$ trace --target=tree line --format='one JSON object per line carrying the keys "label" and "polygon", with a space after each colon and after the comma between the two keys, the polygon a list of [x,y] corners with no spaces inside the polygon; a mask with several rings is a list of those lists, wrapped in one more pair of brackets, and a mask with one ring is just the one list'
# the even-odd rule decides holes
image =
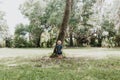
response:
{"label": "tree line", "polygon": [[[23,15],[27,18],[28,18],[30,22],[29,25],[24,25],[21,23],[16,26],[15,31],[14,37],[13,39],[9,38],[6,39],[6,42],[7,46],[12,47],[16,47],[20,48],[25,47],[38,47],[36,48],[43,47],[53,47],[58,39],[62,40],[63,43],[64,41],[64,46],[69,47],[89,47],[87,46],[96,47],[119,47],[120,45],[120,18],[119,20],[120,16],[119,14],[120,10],[119,1],[114,1],[114,0],[110,3],[107,2],[107,0],[42,0],[44,1],[36,0],[28,0],[20,6],[20,10]],[[67,7],[66,4],[70,8],[65,8]],[[65,9],[67,9],[66,13]]]}

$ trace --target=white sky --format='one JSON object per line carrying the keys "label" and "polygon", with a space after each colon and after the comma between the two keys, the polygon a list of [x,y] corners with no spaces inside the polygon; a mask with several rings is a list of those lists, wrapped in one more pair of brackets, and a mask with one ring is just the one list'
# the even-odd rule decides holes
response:
{"label": "white sky", "polygon": [[14,34],[14,29],[17,24],[21,23],[25,24],[29,24],[29,23],[28,19],[24,17],[21,13],[19,9],[19,5],[25,2],[27,0],[0,0],[0,10],[4,11],[6,13],[4,18],[7,20],[7,25],[8,23],[9,29],[11,34]]}

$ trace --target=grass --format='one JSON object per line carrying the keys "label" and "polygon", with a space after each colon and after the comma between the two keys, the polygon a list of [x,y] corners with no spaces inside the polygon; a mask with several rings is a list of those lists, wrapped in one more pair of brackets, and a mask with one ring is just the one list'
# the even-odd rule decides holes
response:
{"label": "grass", "polygon": [[120,78],[120,58],[114,58],[102,59],[98,59],[82,58],[68,58],[60,60],[61,59],[50,59],[46,57],[42,58],[30,58],[32,59],[27,58],[23,58],[17,57],[18,58],[13,58],[1,59],[0,62],[0,80],[119,80]]}

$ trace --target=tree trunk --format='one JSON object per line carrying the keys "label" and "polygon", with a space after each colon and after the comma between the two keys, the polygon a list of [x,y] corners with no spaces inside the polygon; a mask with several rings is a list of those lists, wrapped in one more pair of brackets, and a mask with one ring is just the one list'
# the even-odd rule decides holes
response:
{"label": "tree trunk", "polygon": [[70,32],[70,47],[73,47],[73,32]]}
{"label": "tree trunk", "polygon": [[57,40],[61,40],[62,42],[63,43],[64,43],[65,35],[67,27],[69,20],[70,13],[71,9],[71,4],[72,6],[71,1],[73,0],[66,0],[66,6],[64,15],[61,27],[60,28],[59,34]]}
{"label": "tree trunk", "polygon": [[36,42],[36,46],[37,48],[41,47],[40,43],[41,45],[41,33],[40,35],[37,39]]}
{"label": "tree trunk", "polygon": [[[72,0],[66,0],[66,5],[63,19],[59,32],[59,34],[56,42],[59,40],[63,41],[62,42],[63,45],[65,37],[67,27],[68,25],[70,13],[71,12]],[[56,55],[55,48],[54,49],[53,54],[50,56],[55,56]]]}
{"label": "tree trunk", "polygon": [[98,38],[98,46],[96,47],[102,47],[102,42],[103,38]]}

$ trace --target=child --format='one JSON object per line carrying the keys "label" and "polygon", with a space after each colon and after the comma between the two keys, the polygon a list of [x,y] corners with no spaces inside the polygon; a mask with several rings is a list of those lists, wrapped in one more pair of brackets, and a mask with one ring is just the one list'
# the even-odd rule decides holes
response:
{"label": "child", "polygon": [[58,56],[58,58],[62,58],[62,44],[61,40],[58,40],[57,42],[56,49],[56,53]]}

